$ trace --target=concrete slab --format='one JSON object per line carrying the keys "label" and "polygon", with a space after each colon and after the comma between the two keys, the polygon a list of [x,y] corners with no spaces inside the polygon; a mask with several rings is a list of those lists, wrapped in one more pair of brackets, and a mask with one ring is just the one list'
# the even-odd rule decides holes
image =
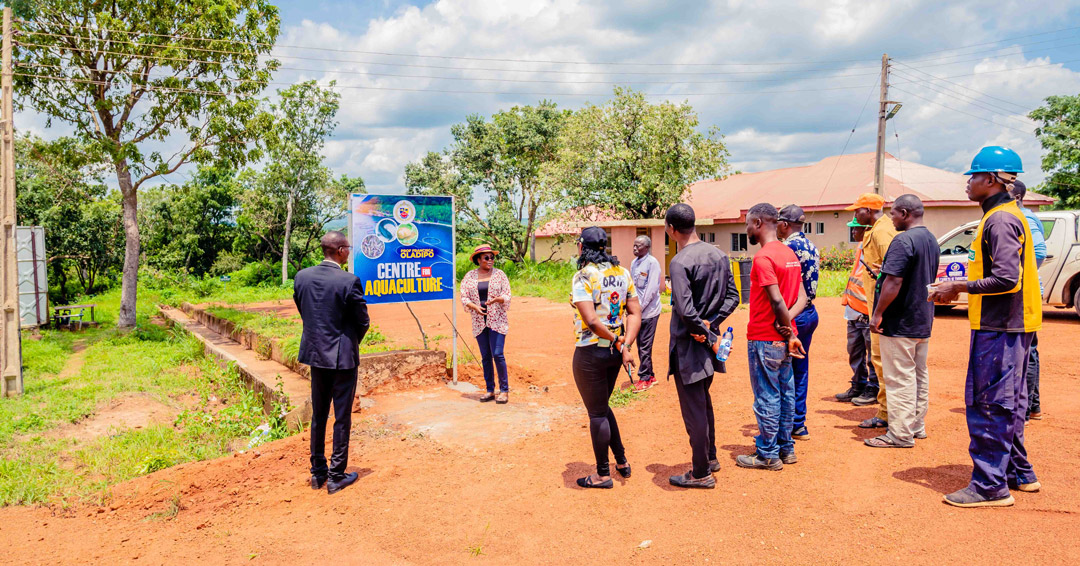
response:
{"label": "concrete slab", "polygon": [[510,404],[478,403],[481,391],[473,385],[473,392],[463,393],[445,386],[409,392],[391,393],[379,396],[379,405],[370,412],[384,416],[388,424],[401,426],[449,446],[478,449],[493,443],[507,444],[550,431],[557,422],[568,417],[581,416],[582,408],[542,403],[543,398],[530,394],[511,394]]}

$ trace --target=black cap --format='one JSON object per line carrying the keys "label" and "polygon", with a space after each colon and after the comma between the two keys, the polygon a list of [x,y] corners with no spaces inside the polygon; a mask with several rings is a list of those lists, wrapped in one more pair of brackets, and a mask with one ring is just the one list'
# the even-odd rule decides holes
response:
{"label": "black cap", "polygon": [[798,206],[793,204],[785,206],[779,211],[778,220],[791,223],[796,223],[801,222],[805,212]]}
{"label": "black cap", "polygon": [[607,242],[607,234],[602,228],[594,226],[583,229],[579,238],[579,242],[581,242],[584,247],[594,249],[602,249],[606,248]]}

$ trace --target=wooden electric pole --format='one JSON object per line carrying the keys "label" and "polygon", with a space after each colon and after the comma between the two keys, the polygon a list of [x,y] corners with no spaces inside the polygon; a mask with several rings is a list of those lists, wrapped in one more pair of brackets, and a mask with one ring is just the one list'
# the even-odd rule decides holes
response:
{"label": "wooden electric pole", "polygon": [[0,391],[0,396],[19,396],[23,391],[18,293],[17,255],[15,234],[16,224],[14,162],[12,47],[13,42],[12,21],[12,9],[6,5],[3,9],[2,38],[0,81],[0,138],[0,220],[3,226],[0,247],[0,291],[2,295],[2,316],[0,320]]}
{"label": "wooden electric pole", "polygon": [[883,195],[884,173],[884,151],[885,145],[888,97],[889,58],[887,54],[883,54],[880,78],[880,90],[878,124],[875,167],[874,188],[875,194]]}

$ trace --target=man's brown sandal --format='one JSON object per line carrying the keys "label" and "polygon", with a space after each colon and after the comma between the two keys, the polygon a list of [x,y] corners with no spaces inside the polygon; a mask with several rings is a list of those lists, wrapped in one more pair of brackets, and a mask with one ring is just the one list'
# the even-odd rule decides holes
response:
{"label": "man's brown sandal", "polygon": [[497,404],[508,404],[508,392],[500,392],[495,398]]}
{"label": "man's brown sandal", "polygon": [[487,392],[486,394],[482,396],[479,400],[481,402],[489,402],[495,400],[496,398],[495,394],[491,392]]}

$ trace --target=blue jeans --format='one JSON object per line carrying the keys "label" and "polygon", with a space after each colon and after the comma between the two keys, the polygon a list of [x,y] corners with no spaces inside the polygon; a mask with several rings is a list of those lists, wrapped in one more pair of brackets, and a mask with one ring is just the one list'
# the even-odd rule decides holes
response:
{"label": "blue jeans", "polygon": [[482,364],[487,392],[494,392],[495,385],[494,376],[497,367],[499,379],[500,391],[504,392],[508,391],[508,376],[504,353],[505,335],[497,332],[489,328],[485,328],[480,334],[476,336],[482,356]]}
{"label": "blue jeans", "polygon": [[793,431],[805,426],[807,411],[807,402],[809,367],[809,357],[812,338],[815,331],[818,326],[819,318],[815,307],[811,305],[796,317],[794,322],[798,331],[798,337],[806,351],[806,356],[802,358],[792,358],[791,364],[794,377],[795,405],[793,423]]}
{"label": "blue jeans", "polygon": [[768,341],[748,340],[749,371],[754,398],[753,406],[760,433],[755,438],[757,453],[764,458],[777,458],[781,452],[786,453],[795,451],[791,435],[795,400],[794,381],[791,358],[788,354],[786,341]]}

